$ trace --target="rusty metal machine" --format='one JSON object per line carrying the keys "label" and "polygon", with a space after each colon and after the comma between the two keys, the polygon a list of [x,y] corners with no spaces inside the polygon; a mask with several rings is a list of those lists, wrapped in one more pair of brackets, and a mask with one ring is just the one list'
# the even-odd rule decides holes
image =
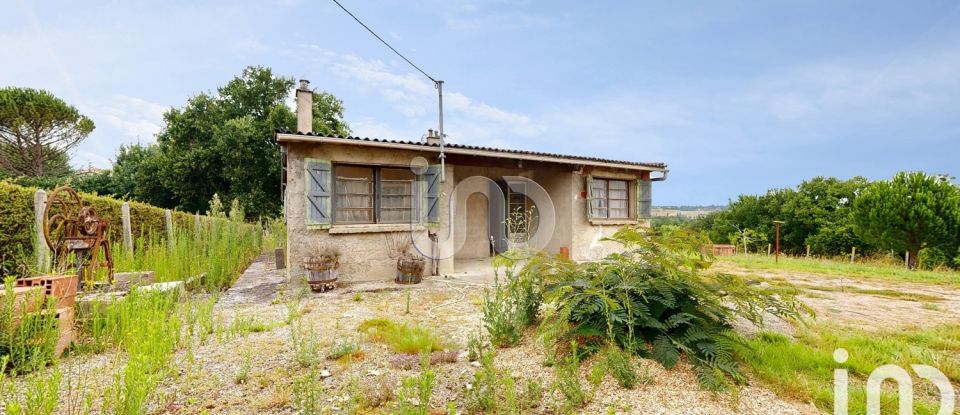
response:
{"label": "rusty metal machine", "polygon": [[43,217],[43,228],[45,240],[52,252],[55,270],[62,273],[76,269],[80,286],[93,283],[99,269],[106,268],[107,284],[112,283],[113,275],[113,262],[107,235],[109,221],[100,217],[92,206],[84,204],[75,190],[67,185],[54,190],[47,199]]}

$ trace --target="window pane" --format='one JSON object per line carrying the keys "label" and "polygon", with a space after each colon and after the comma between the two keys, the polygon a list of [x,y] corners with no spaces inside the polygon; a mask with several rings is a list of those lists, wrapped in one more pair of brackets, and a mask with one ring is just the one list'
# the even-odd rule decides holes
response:
{"label": "window pane", "polygon": [[374,223],[373,211],[374,175],[373,168],[352,166],[336,166],[336,223]]}
{"label": "window pane", "polygon": [[379,223],[403,223],[410,222],[413,218],[413,203],[415,176],[410,169],[388,169],[381,169],[380,198],[380,212]]}
{"label": "window pane", "polygon": [[591,213],[593,218],[607,218],[607,190],[607,180],[599,179],[594,178],[591,187],[592,198],[591,203]]}

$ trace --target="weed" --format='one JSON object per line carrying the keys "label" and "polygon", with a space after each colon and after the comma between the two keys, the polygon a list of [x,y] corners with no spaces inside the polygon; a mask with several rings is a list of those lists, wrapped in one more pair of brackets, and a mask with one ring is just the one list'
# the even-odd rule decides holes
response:
{"label": "weed", "polygon": [[[542,302],[542,291],[539,273],[535,272],[528,272],[518,275],[514,275],[512,259],[506,256],[499,256],[494,262],[497,270],[494,287],[490,289],[485,289],[482,306],[484,326],[489,334],[491,344],[497,347],[512,347],[519,343],[524,329],[535,322]],[[499,274],[501,266],[505,269],[507,284],[501,284]]]}
{"label": "weed", "polygon": [[569,411],[581,407],[586,401],[586,394],[580,382],[579,375],[579,362],[578,355],[576,351],[576,343],[571,343],[572,352],[565,362],[556,366],[555,371],[554,388],[559,391],[565,399],[564,406],[565,411]]}
{"label": "weed", "polygon": [[939,311],[940,309],[939,305],[938,305],[934,303],[927,302],[921,303],[921,307],[926,310],[935,311]]}
{"label": "weed", "polygon": [[435,375],[434,371],[429,368],[429,360],[425,356],[420,374],[415,377],[410,377],[403,379],[401,387],[397,395],[397,401],[392,413],[398,415],[426,415],[430,413],[429,408],[429,404],[433,391]]}
{"label": "weed", "polygon": [[317,415],[322,413],[322,409],[321,404],[325,397],[320,380],[319,372],[316,366],[311,366],[307,374],[303,377],[295,381],[293,385],[293,400],[299,414],[308,415]]}
{"label": "weed", "polygon": [[234,319],[230,327],[229,332],[232,336],[237,336],[244,337],[250,333],[258,333],[268,331],[272,327],[252,316],[241,316]]}
{"label": "weed", "polygon": [[237,372],[234,377],[234,383],[239,384],[243,384],[248,380],[252,364],[252,354],[250,349],[247,349],[242,352],[242,360],[239,367]]}
{"label": "weed", "polygon": [[478,361],[483,353],[484,349],[482,333],[478,332],[468,334],[467,343],[467,357],[469,361]]}
{"label": "weed", "polygon": [[[4,283],[3,291],[0,297],[0,356],[8,356],[7,369],[22,373],[32,372],[45,366],[54,359],[54,352],[59,336],[59,325],[55,316],[56,304],[52,298],[45,298],[39,291],[28,293],[26,297],[18,297],[14,292],[14,277],[8,277]],[[27,309],[29,303],[37,309],[24,315],[21,312]]]}
{"label": "weed", "polygon": [[608,346],[604,357],[606,366],[622,388],[632,389],[638,384],[638,377],[636,369],[630,359],[629,355],[618,347],[613,345]]}
{"label": "weed", "polygon": [[26,378],[23,387],[22,396],[12,382],[6,379],[6,366],[9,362],[7,356],[3,356],[0,360],[0,397],[3,397],[6,414],[13,415],[48,415],[53,414],[58,403],[59,392],[62,373],[56,366],[48,373],[34,373]]}
{"label": "weed", "polygon": [[362,300],[363,298],[361,293],[357,292],[355,293],[354,293],[352,297],[352,301],[357,302],[363,301]]}
{"label": "weed", "polygon": [[544,397],[544,391],[543,386],[539,379],[531,379],[526,381],[526,385],[522,397],[522,401],[523,407],[530,408],[535,408],[539,406]]}
{"label": "weed", "polygon": [[344,357],[357,358],[362,356],[362,351],[356,341],[350,340],[344,340],[340,339],[334,343],[326,357],[329,360],[336,360]]}
{"label": "weed", "polygon": [[445,346],[437,334],[428,328],[417,325],[413,326],[384,319],[370,319],[362,322],[358,327],[358,331],[367,335],[370,340],[387,344],[397,353],[418,354],[424,352],[428,352],[443,350]]}
{"label": "weed", "polygon": [[294,351],[295,360],[303,367],[315,368],[319,361],[319,340],[312,325],[304,332],[302,320],[297,319],[290,327],[291,337],[291,341]]}

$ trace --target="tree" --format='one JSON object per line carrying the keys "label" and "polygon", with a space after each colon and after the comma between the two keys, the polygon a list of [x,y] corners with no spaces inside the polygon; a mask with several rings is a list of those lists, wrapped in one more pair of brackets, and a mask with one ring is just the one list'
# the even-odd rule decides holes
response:
{"label": "tree", "polygon": [[892,180],[875,182],[868,186],[854,202],[852,216],[854,231],[860,238],[881,248],[907,252],[909,256],[908,266],[912,269],[916,267],[919,251],[924,248],[956,248],[957,233],[960,229],[960,190],[944,175],[928,175],[922,172],[900,172]]}
{"label": "tree", "polygon": [[16,176],[41,177],[47,175],[62,175],[69,172],[68,152],[89,135],[95,127],[93,121],[79,113],[77,109],[46,91],[27,88],[0,88],[0,168],[9,174]]}
{"label": "tree", "polygon": [[[160,206],[175,207],[188,211],[203,211],[215,193],[226,200],[238,199],[249,217],[274,216],[280,212],[280,164],[279,147],[274,138],[274,131],[295,129],[296,115],[285,103],[295,87],[293,78],[277,76],[267,67],[247,67],[242,73],[218,89],[216,94],[201,93],[189,99],[185,108],[168,110],[164,115],[165,127],[158,136],[159,170],[155,176],[168,194],[158,198],[170,200]],[[343,106],[340,100],[325,92],[314,92],[314,132],[328,135],[350,135],[349,127],[343,120]]]}

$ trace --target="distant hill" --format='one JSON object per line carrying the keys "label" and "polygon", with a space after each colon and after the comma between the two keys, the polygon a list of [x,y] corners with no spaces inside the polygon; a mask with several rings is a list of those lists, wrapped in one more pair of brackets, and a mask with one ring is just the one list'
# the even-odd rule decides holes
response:
{"label": "distant hill", "polygon": [[652,217],[674,217],[697,218],[716,211],[724,210],[727,206],[715,205],[698,206],[696,205],[683,205],[679,206],[656,206],[652,208]]}

